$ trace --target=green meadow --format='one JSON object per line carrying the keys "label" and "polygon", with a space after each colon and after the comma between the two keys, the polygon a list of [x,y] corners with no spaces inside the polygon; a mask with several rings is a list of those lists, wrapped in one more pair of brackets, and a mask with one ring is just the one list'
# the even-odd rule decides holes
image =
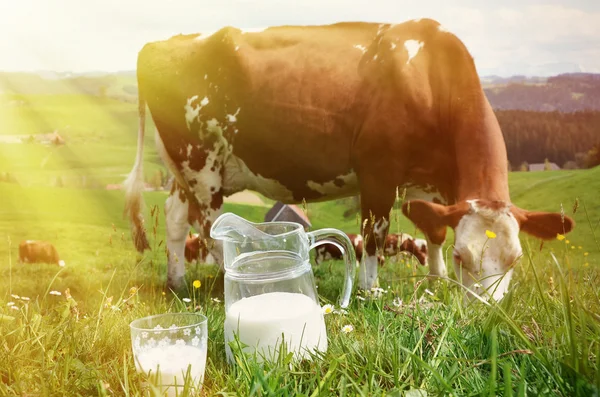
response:
{"label": "green meadow", "polygon": [[[153,249],[142,254],[135,252],[123,212],[123,192],[105,190],[107,184],[120,183],[133,165],[137,135],[136,104],[82,95],[0,95],[0,175],[7,172],[17,183],[0,181],[0,395],[37,396],[149,395],[133,361],[128,323],[139,317],[169,311],[199,311],[209,317],[208,361],[202,395],[239,396],[342,396],[525,395],[594,396],[600,388],[600,269],[600,169],[509,174],[512,202],[529,210],[562,211],[576,220],[576,229],[563,240],[541,242],[521,234],[524,256],[516,270],[509,295],[498,304],[462,301],[462,290],[454,281],[427,280],[427,269],[408,257],[390,258],[379,271],[382,291],[375,296],[355,295],[346,313],[334,312],[325,316],[329,341],[329,351],[308,361],[294,362],[287,357],[261,366],[237,351],[237,365],[226,364],[223,331],[224,313],[221,276],[214,266],[187,264],[187,291],[176,295],[165,289],[164,204],[166,191],[145,192],[146,219]],[[306,205],[314,229],[333,226],[347,232],[358,232],[360,222],[354,217],[344,218],[345,204],[342,200]],[[51,240],[67,266],[18,263],[18,243],[27,239]],[[342,263],[333,261],[314,268],[321,304],[336,304],[343,277]],[[56,130],[67,143],[58,147],[36,143],[2,143],[3,138],[51,133]],[[164,168],[155,153],[153,124],[147,123],[145,165],[147,177]],[[253,221],[261,221],[268,208],[227,203],[224,208]],[[390,231],[417,234],[413,226],[395,211]],[[200,288],[192,287],[193,280],[201,280]],[[450,265],[452,255],[449,249],[446,262]],[[352,332],[341,330],[351,324]]]}

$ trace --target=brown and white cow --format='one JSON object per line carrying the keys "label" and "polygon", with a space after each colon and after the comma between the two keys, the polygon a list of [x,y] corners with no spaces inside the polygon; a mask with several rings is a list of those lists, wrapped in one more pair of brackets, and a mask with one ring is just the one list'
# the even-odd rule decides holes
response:
{"label": "brown and white cow", "polygon": [[402,252],[405,252],[413,255],[418,260],[421,265],[425,265],[427,260],[427,247],[426,242],[420,239],[415,239],[407,233],[393,233],[386,236],[384,247],[384,255],[387,257],[392,257],[396,256]]}
{"label": "brown and white cow", "polygon": [[19,262],[24,263],[52,263],[61,266],[65,266],[65,262],[60,259],[57,249],[50,242],[35,240],[26,240],[19,243]]}
{"label": "brown and white cow", "polygon": [[[323,244],[315,247],[315,262],[318,266],[322,262],[326,260],[338,259],[339,260],[343,259],[343,255],[341,250],[337,246],[333,244]],[[350,240],[354,248],[356,259],[359,264],[363,254],[363,239],[361,235],[357,234],[347,233],[348,237]]]}
{"label": "brown and white cow", "polygon": [[[249,33],[228,26],[211,35],[189,34],[146,44],[138,55],[139,118],[138,149],[135,164],[126,182],[126,209],[132,219],[134,240],[139,251],[148,247],[141,213],[143,178],[142,161],[146,104],[157,129],[157,144],[160,155],[175,176],[176,184],[166,203],[169,286],[176,287],[182,283],[185,269],[182,259],[189,226],[208,239],[210,225],[221,212],[224,197],[247,188],[286,203],[319,201],[360,194],[367,255],[359,270],[359,286],[367,289],[377,284],[377,249],[382,249],[389,226],[389,214],[398,189],[407,191],[403,211],[427,237],[430,273],[436,276],[447,276],[442,250],[448,226],[455,230],[454,263],[457,276],[467,288],[477,283],[498,299],[507,290],[514,262],[521,256],[519,230],[547,240],[574,228],[573,220],[558,213],[532,212],[511,205],[508,186],[506,148],[497,119],[483,92],[472,57],[460,39],[429,18],[397,24],[341,23],[324,26],[284,26]],[[210,251],[217,261],[222,260],[219,243]],[[487,239],[486,228],[496,233],[497,239]]]}

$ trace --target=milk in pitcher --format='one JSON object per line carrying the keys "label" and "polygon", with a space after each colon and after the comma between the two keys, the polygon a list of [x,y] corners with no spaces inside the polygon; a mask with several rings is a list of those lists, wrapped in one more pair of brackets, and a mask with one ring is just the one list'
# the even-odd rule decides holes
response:
{"label": "milk in pitcher", "polygon": [[225,330],[226,350],[228,359],[232,362],[232,356],[229,344],[234,338],[234,332],[238,335],[240,342],[248,346],[243,351],[252,353],[256,350],[257,360],[262,362],[263,358],[276,359],[283,338],[288,352],[293,352],[295,358],[309,358],[308,351],[318,351],[325,352],[328,346],[324,318],[321,308],[315,301],[308,296],[300,293],[272,292],[244,298],[232,304],[227,311],[225,322]]}

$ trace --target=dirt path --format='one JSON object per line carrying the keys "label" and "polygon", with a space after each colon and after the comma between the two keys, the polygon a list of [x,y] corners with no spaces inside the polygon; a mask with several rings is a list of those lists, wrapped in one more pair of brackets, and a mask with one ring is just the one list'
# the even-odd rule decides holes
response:
{"label": "dirt path", "polygon": [[236,193],[224,199],[225,203],[233,203],[250,205],[259,206],[266,206],[266,205],[261,198],[257,196],[254,192],[246,190]]}

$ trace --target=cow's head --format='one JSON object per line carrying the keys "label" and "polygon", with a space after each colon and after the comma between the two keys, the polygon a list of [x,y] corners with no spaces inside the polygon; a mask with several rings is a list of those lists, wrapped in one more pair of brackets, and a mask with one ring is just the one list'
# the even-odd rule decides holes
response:
{"label": "cow's head", "polygon": [[498,300],[507,292],[514,266],[522,255],[522,251],[519,236],[519,230],[545,240],[556,238],[557,234],[566,234],[574,228],[574,222],[570,217],[555,213],[526,211],[503,201],[471,200],[460,202],[454,205],[446,206],[415,199],[403,205],[403,213],[435,244],[440,244],[444,241],[447,227],[453,227],[455,234],[453,256],[454,266],[457,278],[463,285],[478,293]]}

